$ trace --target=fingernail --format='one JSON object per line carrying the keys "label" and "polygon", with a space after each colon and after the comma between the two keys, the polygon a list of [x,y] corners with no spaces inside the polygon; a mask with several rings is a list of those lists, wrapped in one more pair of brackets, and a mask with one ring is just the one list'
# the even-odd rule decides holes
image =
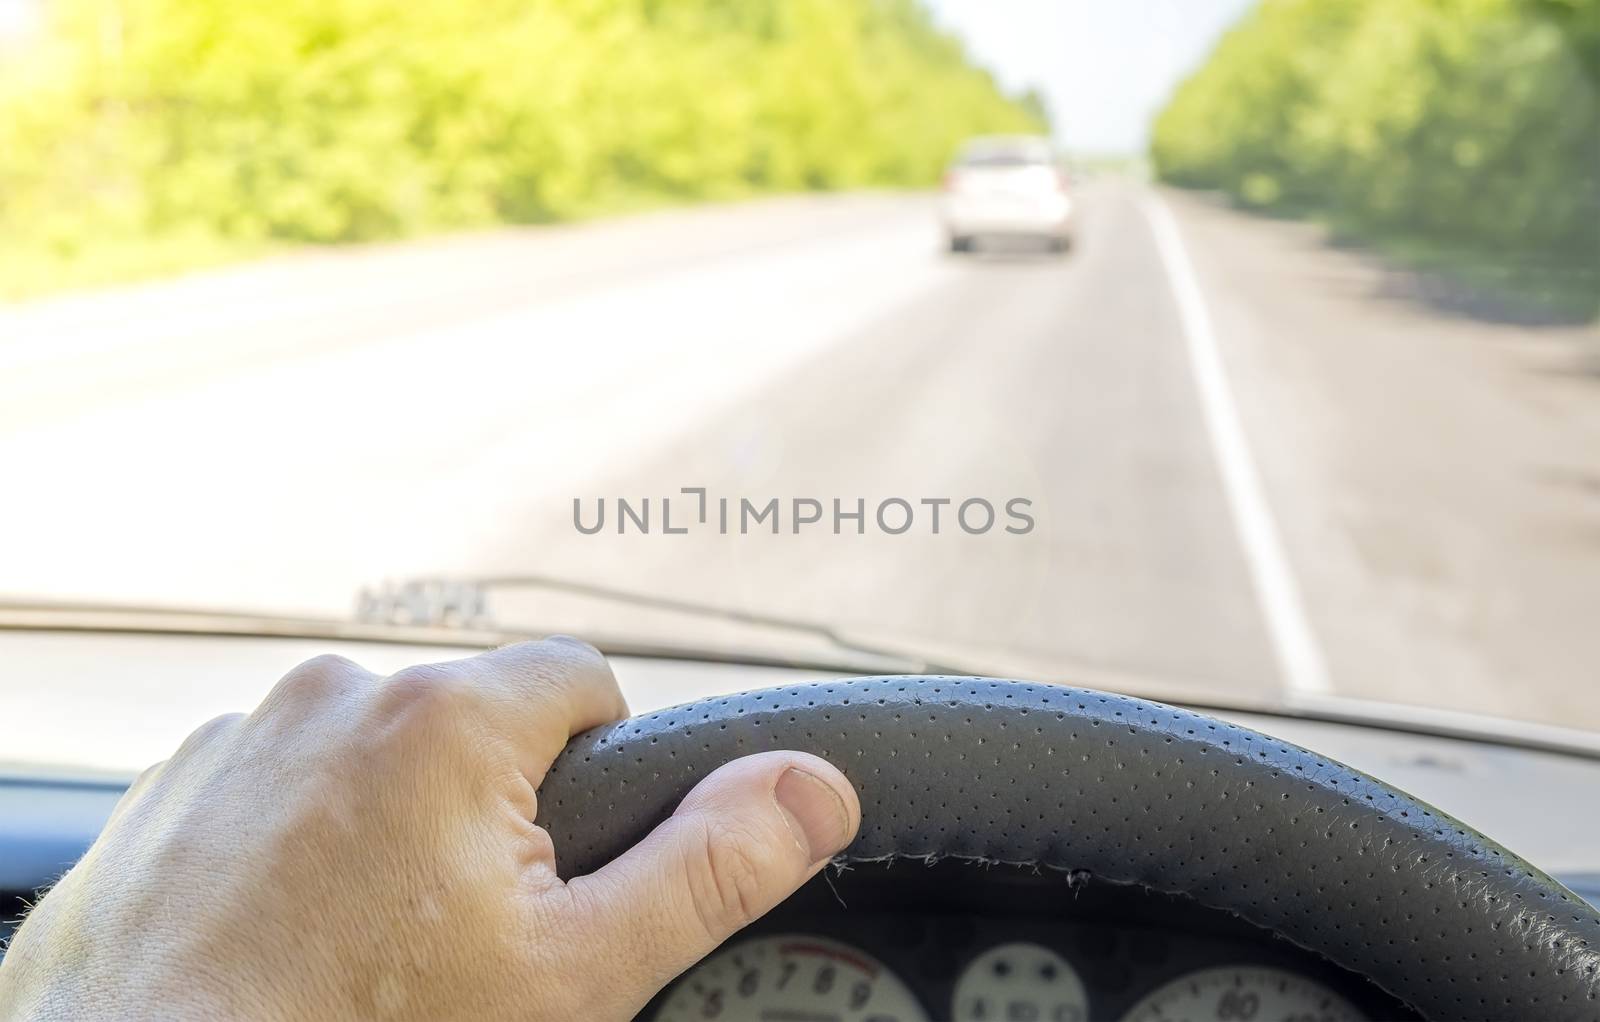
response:
{"label": "fingernail", "polygon": [[849,817],[844,801],[832,786],[805,770],[791,767],[781,775],[775,787],[775,797],[794,836],[813,864],[829,858],[843,848],[849,837]]}

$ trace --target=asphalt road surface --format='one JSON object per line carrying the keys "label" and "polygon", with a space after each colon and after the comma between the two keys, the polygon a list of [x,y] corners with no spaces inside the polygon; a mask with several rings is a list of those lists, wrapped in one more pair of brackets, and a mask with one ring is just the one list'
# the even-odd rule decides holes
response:
{"label": "asphalt road surface", "polygon": [[[1314,228],[1247,217],[1199,199],[1108,180],[1084,189],[1078,246],[1065,259],[1014,251],[958,259],[942,253],[930,197],[890,195],[799,198],[286,259],[169,282],[0,309],[0,595],[346,614],[363,584],[425,574],[555,575],[832,625],[853,637],[988,671],[1170,692],[1340,694],[1600,729],[1600,361],[1592,329],[1494,323],[1433,305],[1411,277],[1323,243]],[[739,500],[779,501],[780,529],[737,530]],[[616,498],[653,506],[650,533],[616,534]],[[997,508],[996,526],[970,535],[954,515],[973,497]],[[875,521],[875,509],[898,498],[913,510],[914,526],[895,536]],[[585,605],[578,625],[626,632],[623,610]],[[865,534],[832,519],[833,501],[866,508]],[[574,528],[574,499],[587,520],[607,501],[607,528],[588,536]],[[1022,498],[1033,528],[1008,534],[1004,506]],[[823,519],[793,532],[796,498],[818,502]],[[685,488],[704,488],[711,511],[703,525]],[[729,532],[716,528],[719,497],[736,509]],[[670,499],[677,534],[663,533],[662,499]]]}

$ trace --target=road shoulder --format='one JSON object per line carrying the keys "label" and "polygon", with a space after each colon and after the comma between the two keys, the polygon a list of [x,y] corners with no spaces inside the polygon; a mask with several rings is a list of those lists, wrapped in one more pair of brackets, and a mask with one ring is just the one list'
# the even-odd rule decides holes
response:
{"label": "road shoulder", "polygon": [[1245,215],[1186,193],[1164,192],[1183,232],[1215,322],[1221,353],[1315,628],[1326,651],[1335,691],[1365,698],[1410,701],[1571,725],[1600,726],[1591,691],[1600,638],[1591,618],[1600,587],[1600,381],[1591,366],[1598,339],[1589,328],[1525,326],[1472,319],[1406,295],[1380,261],[1327,245],[1314,227]]}

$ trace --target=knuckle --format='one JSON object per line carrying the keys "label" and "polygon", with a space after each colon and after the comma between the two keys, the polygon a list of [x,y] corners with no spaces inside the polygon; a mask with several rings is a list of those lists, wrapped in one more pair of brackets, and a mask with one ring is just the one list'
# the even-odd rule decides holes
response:
{"label": "knuckle", "polygon": [[563,634],[556,634],[545,638],[544,643],[548,646],[561,650],[566,657],[589,663],[602,663],[605,659],[598,649],[591,644],[574,636]]}
{"label": "knuckle", "polygon": [[719,940],[753,922],[762,911],[761,885],[762,871],[752,849],[752,838],[737,827],[713,823],[705,827],[694,855],[689,858],[689,881],[700,924],[712,940]]}
{"label": "knuckle", "polygon": [[[241,713],[227,713],[215,717],[196,728],[184,741],[179,749],[178,756],[190,755],[213,745],[235,730],[246,717]],[[138,780],[143,781],[146,773],[153,777],[165,767],[165,762],[149,768]]]}
{"label": "knuckle", "polygon": [[312,657],[297,667],[296,672],[303,672],[325,674],[340,674],[361,670],[351,659],[338,654],[326,653]]}
{"label": "knuckle", "polygon": [[115,820],[127,814],[131,807],[139,803],[156,784],[165,773],[170,760],[162,760],[142,770],[125,791],[113,808],[110,820]]}
{"label": "knuckle", "polygon": [[347,688],[352,679],[363,673],[361,668],[348,658],[335,654],[321,654],[296,666],[279,682],[279,698],[290,702],[315,701],[335,695]]}
{"label": "knuckle", "polygon": [[129,791],[148,785],[158,778],[164,771],[169,761],[163,760],[147,767],[139,773],[130,787]]}
{"label": "knuckle", "polygon": [[565,679],[576,677],[606,676],[610,674],[609,664],[599,650],[585,641],[567,635],[554,635],[540,642],[538,648],[543,655],[543,668],[549,677]]}
{"label": "knuckle", "polygon": [[460,718],[469,704],[471,689],[457,673],[440,665],[416,665],[405,668],[389,677],[382,687],[378,702],[379,715],[388,720],[402,720],[431,725]]}

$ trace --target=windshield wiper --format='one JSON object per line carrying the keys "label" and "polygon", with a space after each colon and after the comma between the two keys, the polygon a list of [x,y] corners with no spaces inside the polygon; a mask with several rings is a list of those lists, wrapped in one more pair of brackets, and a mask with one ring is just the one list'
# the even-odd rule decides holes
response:
{"label": "windshield wiper", "polygon": [[932,662],[912,652],[850,638],[830,625],[716,605],[682,598],[640,592],[554,576],[523,574],[506,576],[424,577],[362,589],[357,600],[357,619],[364,623],[436,628],[458,628],[489,632],[525,630],[525,625],[495,619],[490,604],[495,593],[519,591],[568,595],[610,603],[806,637],[852,659],[849,663],[828,662],[825,666],[861,667],[860,658],[879,668],[904,673],[970,673]]}

